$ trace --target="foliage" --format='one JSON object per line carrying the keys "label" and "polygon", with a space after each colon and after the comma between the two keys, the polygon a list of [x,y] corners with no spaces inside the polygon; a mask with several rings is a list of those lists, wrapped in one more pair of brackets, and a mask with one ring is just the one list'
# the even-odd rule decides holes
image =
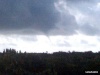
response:
{"label": "foliage", "polygon": [[21,53],[21,50],[18,54],[15,49],[6,49],[2,52],[4,53],[0,53],[0,75],[73,75],[71,74],[76,75],[78,75],[78,73],[81,73],[81,75],[85,73],[85,71],[100,71],[100,52],[96,53],[90,52],[92,51],[84,52],[67,52],[69,53],[65,52],[54,52],[53,54],[45,53]]}

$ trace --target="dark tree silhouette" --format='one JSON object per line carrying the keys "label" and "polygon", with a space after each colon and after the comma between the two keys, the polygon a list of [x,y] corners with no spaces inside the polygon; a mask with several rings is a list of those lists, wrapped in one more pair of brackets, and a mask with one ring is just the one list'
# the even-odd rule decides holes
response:
{"label": "dark tree silhouette", "polygon": [[58,52],[54,52],[53,54],[46,53],[48,52],[44,53],[28,53],[26,52],[22,53],[20,49],[20,52],[19,52],[14,49],[6,49],[2,52],[4,53],[0,53],[0,75],[84,75],[85,73],[85,71],[98,71],[99,73],[100,69],[100,52],[96,53],[91,52],[93,51],[83,52],[60,52],[62,51]]}

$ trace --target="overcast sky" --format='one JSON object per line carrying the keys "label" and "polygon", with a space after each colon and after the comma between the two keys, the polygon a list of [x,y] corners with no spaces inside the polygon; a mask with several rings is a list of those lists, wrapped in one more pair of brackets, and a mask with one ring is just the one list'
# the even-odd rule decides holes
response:
{"label": "overcast sky", "polygon": [[44,52],[49,51],[47,52],[64,51],[88,51],[92,50],[94,52],[98,52],[100,49],[100,0],[0,0],[0,49],[1,53],[5,48],[14,48],[18,50],[20,50],[28,52]]}

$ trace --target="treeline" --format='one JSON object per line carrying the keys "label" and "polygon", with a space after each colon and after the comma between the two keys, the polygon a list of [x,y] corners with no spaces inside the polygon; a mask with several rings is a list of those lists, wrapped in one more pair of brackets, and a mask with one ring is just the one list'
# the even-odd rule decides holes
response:
{"label": "treeline", "polygon": [[96,53],[91,52],[93,51],[83,52],[54,52],[53,54],[45,53],[27,53],[25,52],[23,53],[21,52],[22,51],[18,52],[14,49],[6,49],[2,52],[4,53],[0,53],[0,75],[84,75],[85,73],[85,71],[98,71],[99,73],[100,69],[100,52]]}

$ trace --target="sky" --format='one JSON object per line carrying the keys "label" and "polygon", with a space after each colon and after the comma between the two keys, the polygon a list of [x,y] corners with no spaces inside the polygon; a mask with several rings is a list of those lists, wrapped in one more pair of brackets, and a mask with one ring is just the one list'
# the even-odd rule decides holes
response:
{"label": "sky", "polygon": [[21,50],[22,52],[26,51],[27,52],[48,52],[50,53],[60,51],[64,51],[68,52],[69,51],[77,51],[81,52],[88,51],[98,52],[100,49],[100,0],[0,0],[0,52],[1,52],[6,48],[13,48],[17,50]]}

